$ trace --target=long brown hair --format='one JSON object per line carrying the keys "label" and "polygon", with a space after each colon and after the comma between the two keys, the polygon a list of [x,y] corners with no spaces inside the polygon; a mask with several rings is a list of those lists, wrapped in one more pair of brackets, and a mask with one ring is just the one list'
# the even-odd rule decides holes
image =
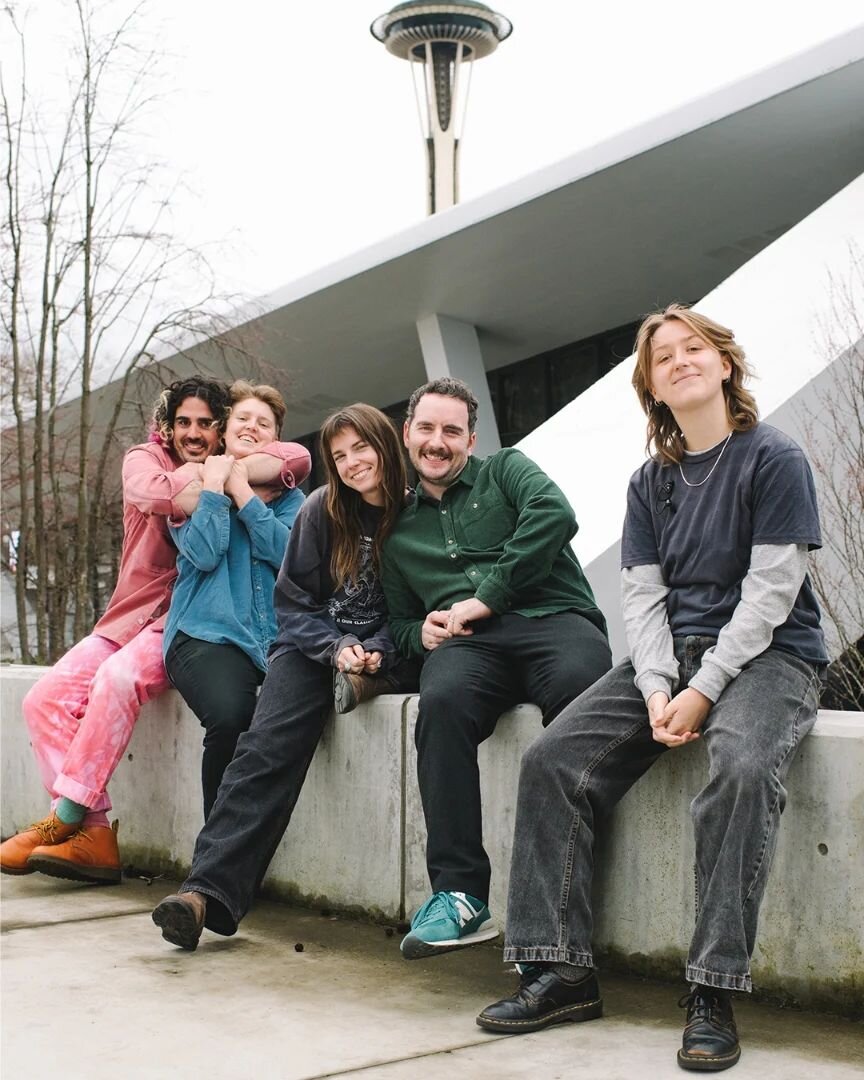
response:
{"label": "long brown hair", "polygon": [[395,427],[388,417],[375,407],[360,402],[336,411],[325,420],[320,431],[320,448],[327,475],[326,509],[330,520],[332,543],[331,573],[336,587],[358,576],[360,568],[360,549],[363,530],[360,517],[361,495],[341,482],[330,448],[331,440],[348,427],[353,428],[361,439],[377,453],[384,501],[384,514],[373,541],[373,558],[377,569],[383,542],[392,530],[403,504],[407,482],[406,470],[400,442]]}
{"label": "long brown hair", "polygon": [[648,418],[646,450],[667,462],[679,463],[684,457],[684,442],[682,433],[669,407],[655,400],[649,388],[651,383],[651,345],[656,331],[667,321],[678,320],[728,360],[731,368],[729,378],[723,384],[727,417],[732,431],[744,431],[753,427],[758,419],[758,410],[754,397],[743,385],[752,374],[743,349],[735,340],[733,331],[681,304],[672,303],[664,309],[648,315],[639,327],[636,340],[636,367],[631,381]]}

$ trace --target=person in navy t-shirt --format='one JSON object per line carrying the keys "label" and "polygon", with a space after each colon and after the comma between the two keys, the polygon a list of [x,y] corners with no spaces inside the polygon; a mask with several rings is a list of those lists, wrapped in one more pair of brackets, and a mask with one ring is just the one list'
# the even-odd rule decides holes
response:
{"label": "person in navy t-shirt", "polygon": [[751,991],[750,963],[760,907],[786,796],[785,781],[794,753],[815,721],[826,654],[817,603],[807,573],[807,552],[822,544],[813,479],[802,450],[787,436],[759,420],[755,401],[744,385],[750,372],[732,331],[685,307],[672,305],[644,320],[637,337],[637,367],[632,381],[648,418],[648,449],[654,453],[630,480],[622,545],[622,605],[631,656],[578,697],[535,742],[523,759],[514,839],[504,960],[521,964],[521,983],[515,994],[483,1009],[476,1022],[488,1030],[520,1034],[558,1022],[597,1018],[603,1010],[591,953],[594,826],[661,754],[701,738],[707,750],[709,780],[691,804],[696,846],[696,921],[686,967],[686,1023],[678,1063],[687,1070],[714,1071],[733,1066],[741,1057],[729,991]]}

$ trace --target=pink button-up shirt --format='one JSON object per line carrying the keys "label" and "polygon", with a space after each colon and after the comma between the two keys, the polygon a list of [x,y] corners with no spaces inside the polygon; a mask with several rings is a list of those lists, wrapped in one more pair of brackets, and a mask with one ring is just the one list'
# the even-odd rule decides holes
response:
{"label": "pink button-up shirt", "polygon": [[[147,626],[164,625],[176,572],[175,566],[177,550],[168,533],[167,517],[177,522],[186,516],[174,499],[191,481],[200,478],[200,465],[181,464],[170,450],[153,441],[130,448],[124,458],[122,476],[124,499],[124,538],[117,583],[105,612],[92,632],[123,646]],[[282,459],[281,479],[285,487],[291,488],[305,479],[311,466],[308,451],[297,443],[274,442],[259,450]]]}

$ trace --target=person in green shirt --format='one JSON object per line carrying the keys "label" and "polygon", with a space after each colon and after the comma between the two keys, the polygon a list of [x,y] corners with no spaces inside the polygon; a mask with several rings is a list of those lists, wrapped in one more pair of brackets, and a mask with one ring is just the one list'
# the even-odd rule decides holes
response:
{"label": "person in green shirt", "polygon": [[542,710],[544,726],[612,666],[605,621],[570,543],[578,524],[563,491],[535,464],[517,449],[504,449],[485,459],[473,458],[478,402],[469,387],[459,380],[444,377],[417,388],[409,402],[403,437],[418,478],[417,494],[401,514],[382,551],[382,580],[394,639],[403,656],[424,656],[416,734],[419,783],[427,829],[427,866],[433,895],[416,913],[400,948],[406,960],[431,956],[493,938],[499,934],[488,909],[490,863],[483,846],[477,747],[492,734],[500,714],[519,702],[532,701]]}

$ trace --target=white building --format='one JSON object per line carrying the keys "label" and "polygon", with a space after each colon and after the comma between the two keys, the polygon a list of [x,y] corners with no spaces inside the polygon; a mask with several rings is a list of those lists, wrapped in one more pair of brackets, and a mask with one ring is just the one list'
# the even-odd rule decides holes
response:
{"label": "white building", "polygon": [[[485,196],[456,206],[278,290],[255,305],[254,316],[238,318],[238,333],[263,362],[257,375],[286,387],[290,407],[286,434],[310,443],[323,418],[338,405],[363,399],[398,417],[412,389],[430,377],[450,373],[470,382],[481,401],[478,453],[518,442],[566,489],[582,525],[574,545],[610,620],[616,655],[624,648],[617,613],[617,546],[627,479],[644,455],[644,420],[629,385],[630,363],[635,328],[643,314],[674,299],[698,303],[700,309],[733,327],[757,371],[756,394],[763,416],[801,438],[800,414],[817,389],[837,378],[838,357],[860,342],[864,321],[861,277],[852,274],[856,241],[864,249],[864,27],[602,142]],[[174,374],[194,363],[228,378],[248,372],[226,364],[221,346],[206,341],[160,363]],[[157,364],[134,397],[146,401],[164,374]],[[126,440],[141,428],[141,415],[129,410]],[[106,412],[115,386],[99,392]]]}

